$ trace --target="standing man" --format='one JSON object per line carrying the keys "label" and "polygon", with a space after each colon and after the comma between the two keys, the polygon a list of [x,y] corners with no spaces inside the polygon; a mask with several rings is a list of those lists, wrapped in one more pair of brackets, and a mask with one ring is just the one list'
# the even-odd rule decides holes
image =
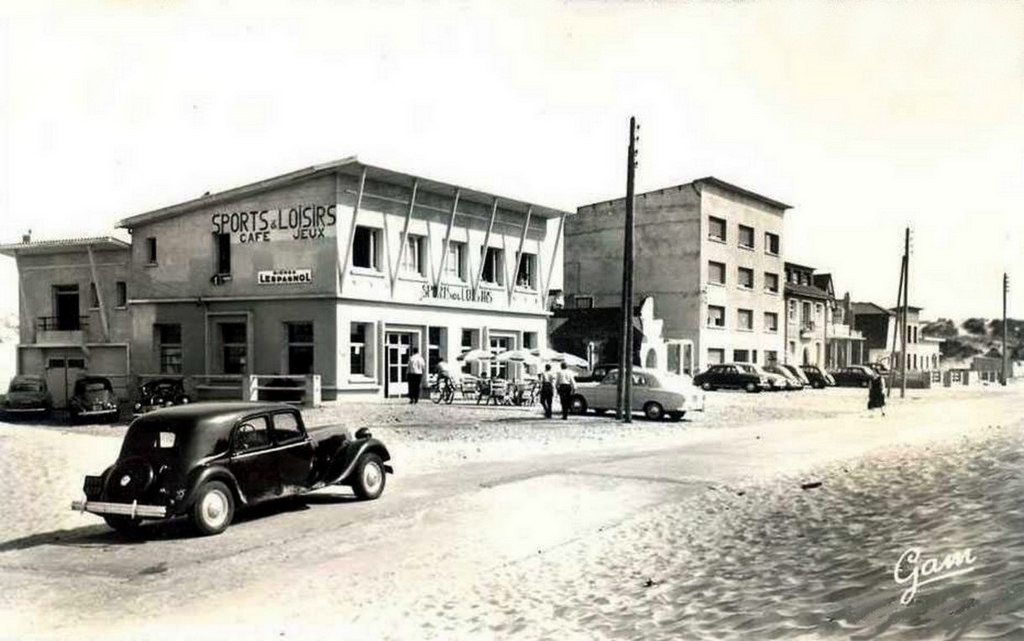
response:
{"label": "standing man", "polygon": [[544,417],[549,419],[552,418],[552,408],[554,393],[555,375],[549,362],[538,376],[540,384],[540,400],[544,413]]}
{"label": "standing man", "polygon": [[407,370],[407,379],[409,390],[409,395],[410,403],[418,403],[421,389],[423,376],[425,369],[425,361],[419,354],[418,350],[413,347],[408,363]]}
{"label": "standing man", "polygon": [[557,389],[559,395],[562,413],[562,419],[567,420],[572,397],[576,389],[575,374],[567,367],[566,363],[563,362],[560,369],[556,375]]}

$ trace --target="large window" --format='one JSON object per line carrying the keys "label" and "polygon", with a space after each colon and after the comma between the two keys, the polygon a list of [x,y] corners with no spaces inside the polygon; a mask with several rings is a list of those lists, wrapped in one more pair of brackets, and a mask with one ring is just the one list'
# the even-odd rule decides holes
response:
{"label": "large window", "polygon": [[708,266],[708,281],[713,284],[720,284],[724,285],[726,282],[726,268],[724,263],[709,261]]}
{"label": "large window", "polygon": [[748,309],[739,309],[737,312],[738,328],[742,330],[753,330],[753,311]]}
{"label": "large window", "polygon": [[765,232],[765,252],[772,255],[779,255],[780,243],[779,235],[769,232]]}
{"label": "large window", "polygon": [[379,229],[365,226],[357,226],[354,235],[352,253],[352,266],[381,271],[381,257],[380,246],[381,234]]}
{"label": "large window", "polygon": [[154,237],[148,237],[146,240],[146,248],[147,264],[157,264],[157,239]]}
{"label": "large window", "polygon": [[749,268],[739,267],[738,270],[738,286],[744,288],[749,289],[753,289],[754,285],[754,270]]}
{"label": "large window", "polygon": [[125,281],[116,281],[116,308],[123,308],[127,307],[127,286]]}
{"label": "large window", "polygon": [[306,375],[314,372],[314,330],[312,322],[290,322],[286,324],[287,342],[287,373],[291,375]]}
{"label": "large window", "polygon": [[216,244],[217,262],[216,275],[231,274],[231,253],[230,234],[224,233],[215,234]]}
{"label": "large window", "polygon": [[372,351],[371,323],[352,322],[350,326],[350,374],[355,375],[372,376],[373,366],[371,355]]}
{"label": "large window", "polygon": [[755,241],[755,233],[754,228],[743,225],[739,225],[739,236],[738,240],[739,246],[744,248],[753,249]]}
{"label": "large window", "polygon": [[720,218],[709,216],[708,238],[713,240],[722,241],[722,242],[726,241],[726,221]]}
{"label": "large window", "polygon": [[430,327],[428,331],[428,350],[427,361],[431,373],[436,373],[438,364],[443,360],[442,356],[446,351],[446,328],[436,327]]}
{"label": "large window", "polygon": [[466,269],[465,265],[466,255],[466,244],[462,242],[450,241],[449,246],[448,253],[446,254],[444,270],[447,280],[466,281],[465,275]]}
{"label": "large window", "polygon": [[483,257],[483,265],[482,280],[486,283],[500,285],[504,284],[504,254],[503,250],[497,248],[487,247]]}
{"label": "large window", "polygon": [[708,305],[708,320],[707,322],[709,327],[725,327],[725,308],[721,306]]}
{"label": "large window", "polygon": [[245,323],[232,322],[219,324],[221,337],[223,374],[242,374],[246,372],[247,338],[247,328]]}
{"label": "large window", "polygon": [[166,374],[182,374],[182,332],[180,324],[156,324],[154,328],[155,339],[157,350],[159,372]]}
{"label": "large window", "polygon": [[770,332],[778,332],[778,314],[774,312],[764,312],[764,327],[765,331]]}
{"label": "large window", "polygon": [[426,276],[426,258],[425,253],[426,239],[422,236],[408,234],[406,238],[406,244],[400,269],[402,273]]}
{"label": "large window", "polygon": [[518,271],[516,279],[516,285],[523,288],[536,289],[536,267],[537,255],[525,252],[520,256]]}
{"label": "large window", "polygon": [[779,278],[778,274],[769,272],[764,272],[764,281],[765,291],[772,293],[779,293]]}
{"label": "large window", "polygon": [[[490,336],[489,340],[491,352],[496,355],[515,348],[513,338],[509,336]],[[509,379],[509,361],[493,361],[491,365],[491,376],[500,379]]]}
{"label": "large window", "polygon": [[710,348],[707,350],[708,358],[708,365],[714,365],[723,363],[725,358],[725,350],[720,348]]}
{"label": "large window", "polygon": [[743,363],[750,362],[750,354],[749,350],[743,349],[733,349],[733,358],[734,362]]}

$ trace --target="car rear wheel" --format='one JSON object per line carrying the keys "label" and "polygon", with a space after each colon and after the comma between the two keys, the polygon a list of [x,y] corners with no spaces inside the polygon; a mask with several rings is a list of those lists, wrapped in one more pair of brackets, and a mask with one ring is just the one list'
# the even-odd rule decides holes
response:
{"label": "car rear wheel", "polygon": [[570,401],[570,412],[576,414],[583,414],[587,412],[588,407],[586,399],[582,396],[578,395],[574,395]]}
{"label": "car rear wheel", "polygon": [[217,481],[212,481],[201,485],[192,508],[191,520],[194,526],[204,535],[211,535],[218,534],[224,531],[232,521],[234,512],[234,498],[232,492],[224,483]]}
{"label": "car rear wheel", "polygon": [[749,393],[753,393],[758,391],[757,385],[756,384],[752,382],[748,382],[745,386],[745,390]]}
{"label": "car rear wheel", "polygon": [[352,488],[357,497],[363,500],[374,500],[382,494],[386,483],[386,477],[383,463],[379,455],[372,453],[367,453],[362,456],[357,463],[352,482]]}
{"label": "car rear wheel", "polygon": [[712,391],[714,390],[714,386],[709,382],[705,381],[701,386],[703,390],[708,391]]}
{"label": "car rear wheel", "polygon": [[664,408],[659,403],[651,401],[644,405],[644,413],[647,419],[652,420],[661,420],[664,416]]}

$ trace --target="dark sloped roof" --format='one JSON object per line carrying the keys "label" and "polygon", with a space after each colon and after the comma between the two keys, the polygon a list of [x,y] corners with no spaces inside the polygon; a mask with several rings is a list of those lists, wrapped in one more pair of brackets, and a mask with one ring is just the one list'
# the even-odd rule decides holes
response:
{"label": "dark sloped roof", "polygon": [[876,304],[868,302],[851,302],[850,307],[852,313],[856,315],[891,315],[890,311]]}
{"label": "dark sloped roof", "polygon": [[799,296],[824,300],[831,300],[828,292],[818,287],[791,283],[786,282],[784,290],[786,296]]}
{"label": "dark sloped roof", "polygon": [[[698,186],[703,185],[711,185],[720,189],[738,194],[783,210],[792,209],[792,206],[786,204],[711,176],[707,176],[690,182],[649,191],[636,195],[642,196],[666,191],[670,189],[676,189],[690,185]],[[624,202],[624,198],[621,197],[582,205],[579,209],[620,202]]]}
{"label": "dark sloped roof", "polygon": [[[565,322],[552,331],[551,335],[552,339],[579,339],[590,340],[611,337],[618,337],[621,331],[620,307],[603,307],[601,308],[564,309],[554,311],[553,316],[557,318],[566,318]],[[633,326],[635,332],[640,332],[639,307],[634,307]]]}

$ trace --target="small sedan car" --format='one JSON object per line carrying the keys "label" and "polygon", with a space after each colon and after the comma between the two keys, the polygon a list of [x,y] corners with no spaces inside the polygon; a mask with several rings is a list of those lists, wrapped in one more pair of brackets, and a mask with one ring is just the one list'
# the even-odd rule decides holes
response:
{"label": "small sedan car", "polygon": [[722,388],[743,389],[749,392],[758,392],[769,389],[770,384],[767,378],[744,367],[744,363],[727,363],[713,365],[703,372],[694,377],[693,383],[706,391],[710,391]]}
{"label": "small sedan car", "polygon": [[873,379],[879,375],[870,367],[862,365],[855,365],[842,368],[831,373],[837,386],[860,387],[868,387]]}
{"label": "small sedan car", "polygon": [[835,380],[826,372],[816,366],[810,365],[801,366],[803,372],[809,380],[811,386],[815,388],[822,389],[826,387],[836,385]]}
{"label": "small sedan car", "polygon": [[73,395],[69,402],[68,408],[73,422],[84,421],[112,421],[118,419],[118,409],[117,400],[111,382],[108,378],[97,376],[87,376],[78,379],[75,383]]}
{"label": "small sedan car", "polygon": [[378,498],[384,490],[387,473],[393,473],[387,448],[364,427],[353,434],[341,427],[324,427],[308,433],[298,410],[283,403],[197,403],[158,410],[135,419],[127,429],[117,461],[98,476],[85,476],[84,500],[72,501],[72,509],[98,514],[115,530],[128,531],[137,528],[141,521],[186,516],[201,534],[221,534],[231,522],[237,508],[248,507],[271,499],[300,494],[332,485],[350,486],[357,497],[366,501]]}
{"label": "small sedan car", "polygon": [[811,385],[810,381],[801,368],[791,364],[779,364],[778,367],[789,372],[801,382],[804,387],[807,387]]}
{"label": "small sedan car", "polygon": [[[637,367],[633,369],[631,405],[633,412],[642,412],[649,420],[659,420],[666,416],[673,420],[681,420],[687,411],[704,411],[704,394],[690,382],[689,377],[664,371]],[[617,408],[618,369],[610,371],[600,382],[580,382],[572,399],[571,411],[581,414],[591,409],[599,413]]]}
{"label": "small sedan car", "polygon": [[790,391],[795,390],[802,390],[804,386],[803,382],[793,373],[778,363],[764,366],[764,370],[770,374],[776,375],[783,378],[785,382],[785,389]]}
{"label": "small sedan car", "polygon": [[33,375],[20,375],[15,377],[10,381],[8,391],[0,408],[5,418],[11,418],[27,416],[40,416],[49,414],[53,406],[53,400],[44,377]]}
{"label": "small sedan car", "polygon": [[188,404],[191,399],[185,392],[183,383],[180,379],[168,378],[160,378],[147,381],[139,385],[138,400],[133,407],[133,415],[139,415],[157,409],[174,405]]}

